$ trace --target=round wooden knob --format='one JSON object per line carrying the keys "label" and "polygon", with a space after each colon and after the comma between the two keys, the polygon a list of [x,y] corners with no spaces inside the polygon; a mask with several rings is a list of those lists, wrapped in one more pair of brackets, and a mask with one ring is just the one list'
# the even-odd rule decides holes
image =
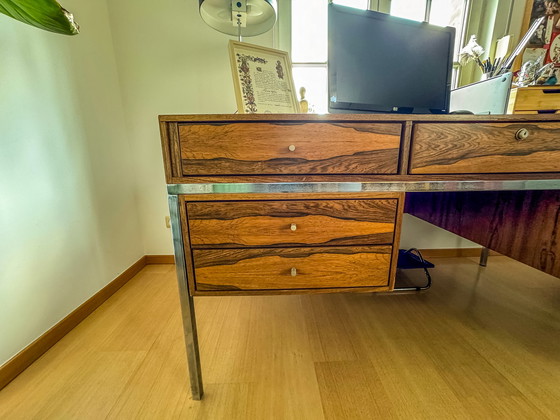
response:
{"label": "round wooden knob", "polygon": [[289,145],[288,149],[292,152],[296,150],[296,149],[295,145]]}
{"label": "round wooden knob", "polygon": [[297,229],[297,225],[294,223],[292,223],[290,227],[291,231],[296,231]]}
{"label": "round wooden knob", "polygon": [[291,267],[291,276],[296,276],[297,274],[297,270],[294,266],[292,269]]}
{"label": "round wooden knob", "polygon": [[517,131],[515,135],[516,139],[522,141],[520,140],[524,140],[528,138],[530,133],[529,132],[527,129],[523,128]]}

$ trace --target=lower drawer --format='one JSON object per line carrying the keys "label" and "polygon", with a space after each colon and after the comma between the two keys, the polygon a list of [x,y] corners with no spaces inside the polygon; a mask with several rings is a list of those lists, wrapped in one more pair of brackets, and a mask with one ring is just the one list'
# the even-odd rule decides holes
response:
{"label": "lower drawer", "polygon": [[263,249],[241,249],[193,250],[196,290],[203,291],[246,290],[272,290],[340,288],[380,287],[389,285],[392,246],[371,246],[366,247],[283,248]]}

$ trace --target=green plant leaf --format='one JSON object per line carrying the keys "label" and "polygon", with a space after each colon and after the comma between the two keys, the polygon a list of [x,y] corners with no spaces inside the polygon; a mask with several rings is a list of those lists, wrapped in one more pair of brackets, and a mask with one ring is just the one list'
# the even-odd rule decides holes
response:
{"label": "green plant leaf", "polygon": [[73,15],[66,10],[55,0],[0,0],[0,12],[20,21],[45,30],[52,32],[69,35],[74,35],[79,33],[79,25],[73,19]]}

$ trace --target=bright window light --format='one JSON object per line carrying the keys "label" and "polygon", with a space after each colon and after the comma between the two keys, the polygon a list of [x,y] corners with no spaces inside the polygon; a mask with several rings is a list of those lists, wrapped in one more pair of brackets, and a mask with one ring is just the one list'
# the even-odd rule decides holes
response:
{"label": "bright window light", "polygon": [[305,87],[306,91],[305,98],[308,102],[309,108],[309,112],[322,114],[327,113],[328,108],[327,97],[327,70],[326,66],[301,66],[293,65],[293,77],[296,90],[299,100],[300,88]]}
{"label": "bright window light", "polygon": [[333,3],[341,5],[355,8],[362,9],[364,10],[368,8],[368,0],[334,0]]}
{"label": "bright window light", "polygon": [[412,20],[420,21],[424,21],[425,15],[426,5],[426,1],[412,0],[391,0],[390,14],[394,16]]}
{"label": "bright window light", "polygon": [[465,0],[432,0],[432,6],[431,6],[429,22],[441,26],[451,26],[456,28],[456,32],[454,49],[455,53],[455,60],[458,60],[458,54],[461,44],[461,38],[465,15],[466,4]]}
{"label": "bright window light", "polygon": [[292,48],[291,57],[293,62],[327,62],[327,0],[296,0],[292,2]]}

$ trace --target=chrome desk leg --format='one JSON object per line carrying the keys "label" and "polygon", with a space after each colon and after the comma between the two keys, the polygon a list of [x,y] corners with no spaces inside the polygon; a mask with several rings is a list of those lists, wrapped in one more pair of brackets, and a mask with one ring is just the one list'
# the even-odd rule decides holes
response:
{"label": "chrome desk leg", "polygon": [[481,251],[480,259],[479,261],[479,265],[485,267],[487,266],[487,261],[489,253],[489,249],[485,247],[483,247]]}
{"label": "chrome desk leg", "polygon": [[203,389],[196,323],[193,297],[189,294],[188,287],[185,252],[182,235],[178,196],[169,194],[168,199],[173,239],[176,269],[179,289],[183,325],[191,387],[193,400],[201,400],[203,393]]}

